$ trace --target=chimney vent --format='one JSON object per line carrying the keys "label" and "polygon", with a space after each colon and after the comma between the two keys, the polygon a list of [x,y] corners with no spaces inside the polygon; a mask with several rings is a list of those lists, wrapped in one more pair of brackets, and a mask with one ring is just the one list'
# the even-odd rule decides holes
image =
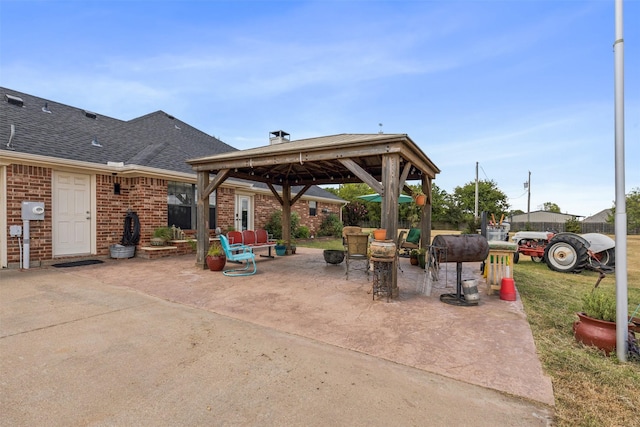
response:
{"label": "chimney vent", "polygon": [[270,145],[272,145],[290,142],[290,134],[281,130],[277,130],[279,131],[274,131],[270,132],[270,136],[269,139]]}

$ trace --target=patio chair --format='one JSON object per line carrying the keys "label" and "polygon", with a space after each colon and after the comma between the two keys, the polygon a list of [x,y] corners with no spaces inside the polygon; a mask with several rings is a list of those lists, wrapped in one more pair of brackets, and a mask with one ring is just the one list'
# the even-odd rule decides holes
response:
{"label": "patio chair", "polygon": [[[220,242],[223,250],[228,260],[232,262],[245,262],[245,268],[227,270],[223,270],[223,274],[227,276],[246,276],[256,274],[257,268],[255,261],[255,255],[252,250],[252,248],[241,244],[236,244],[230,245],[226,236],[220,234]],[[251,263],[254,269],[249,271],[250,263]]]}
{"label": "patio chair", "polygon": [[[365,233],[360,233],[358,234],[346,234],[346,241],[347,241],[345,254],[346,264],[346,280],[349,280],[349,270],[357,270],[366,271],[368,281],[369,275],[368,239],[369,235]],[[361,266],[357,265],[361,262]]]}
{"label": "patio chair", "polygon": [[398,240],[398,249],[402,254],[402,256],[406,256],[411,249],[420,249],[420,234],[421,232],[419,228],[410,228],[408,235],[406,231],[401,231]]}
{"label": "patio chair", "polygon": [[243,233],[240,231],[231,231],[227,232],[227,237],[231,245],[239,244],[243,244]]}
{"label": "patio chair", "polygon": [[347,247],[346,246],[346,238],[347,234],[358,234],[362,232],[362,228],[357,226],[344,226],[342,232],[342,236],[343,246]]}

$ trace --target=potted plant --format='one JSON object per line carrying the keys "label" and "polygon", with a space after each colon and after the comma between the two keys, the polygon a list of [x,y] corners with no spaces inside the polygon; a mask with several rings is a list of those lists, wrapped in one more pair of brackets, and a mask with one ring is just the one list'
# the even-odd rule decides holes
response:
{"label": "potted plant", "polygon": [[153,230],[152,237],[150,240],[150,244],[153,246],[163,246],[174,237],[171,228],[167,226],[161,226],[163,227],[158,227]]}
{"label": "potted plant", "polygon": [[205,259],[208,267],[212,271],[222,271],[226,263],[226,257],[224,252],[218,241],[214,241],[210,246]]}
{"label": "potted plant", "polygon": [[576,340],[586,345],[594,346],[604,351],[607,355],[615,349],[616,345],[616,302],[615,295],[611,292],[606,292],[594,287],[591,292],[585,294],[582,298],[583,308],[582,312],[576,313],[579,319],[573,323],[573,329]]}
{"label": "potted plant", "polygon": [[276,254],[279,256],[284,256],[286,253],[286,249],[287,249],[285,240],[280,239],[278,240],[277,241],[275,247]]}
{"label": "potted plant", "polygon": [[419,265],[418,256],[419,252],[418,249],[412,249],[410,252],[409,256],[410,264],[415,266]]}
{"label": "potted plant", "polygon": [[426,204],[426,196],[424,193],[420,192],[416,192],[415,195],[415,201],[416,205],[423,206]]}

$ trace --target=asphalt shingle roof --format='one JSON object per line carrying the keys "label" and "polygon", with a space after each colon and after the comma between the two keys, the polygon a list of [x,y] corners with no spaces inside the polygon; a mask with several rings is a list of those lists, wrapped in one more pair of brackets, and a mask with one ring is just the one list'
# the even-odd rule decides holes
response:
{"label": "asphalt shingle roof", "polygon": [[[95,118],[88,117],[86,110],[70,106],[0,86],[0,150],[10,150],[7,146],[12,124],[16,131],[11,143],[12,151],[61,159],[88,162],[103,165],[112,162],[149,167],[169,171],[195,174],[191,166],[184,161],[188,159],[209,156],[239,150],[219,140],[162,111],[157,111],[131,120],[125,121],[94,113]],[[306,192],[308,196],[342,200],[320,187],[312,187]],[[23,100],[22,106],[7,102],[9,98]],[[254,186],[258,188],[268,188],[263,184],[255,182]],[[95,140],[100,146],[92,145]]]}
{"label": "asphalt shingle roof", "polygon": [[[188,158],[217,154],[237,150],[221,141],[200,131],[162,111],[155,112],[129,121],[125,121],[97,114],[95,118],[88,117],[83,109],[69,106],[6,88],[0,88],[3,100],[0,104],[0,133],[8,138],[11,124],[15,126],[15,134],[11,145],[15,151],[71,160],[85,161],[104,165],[108,162],[120,162],[179,172],[193,173],[193,168],[184,162]],[[7,102],[6,94],[23,99],[24,106],[13,105]],[[0,149],[7,150],[6,142],[0,145]],[[95,139],[101,146],[91,145]],[[42,110],[46,103],[48,113]]]}

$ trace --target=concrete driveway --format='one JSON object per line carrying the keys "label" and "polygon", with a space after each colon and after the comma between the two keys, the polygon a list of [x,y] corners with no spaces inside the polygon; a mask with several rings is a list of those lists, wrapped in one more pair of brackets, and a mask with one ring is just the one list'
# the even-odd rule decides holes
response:
{"label": "concrete driveway", "polygon": [[[372,300],[366,276],[344,279],[344,266],[326,265],[319,250],[300,248],[295,256],[259,260],[257,275],[238,279],[195,268],[193,256],[158,259],[105,260],[104,264],[63,269],[48,267],[23,271],[0,271],[0,344],[1,368],[0,425],[305,425],[371,426],[376,425],[509,425],[538,426],[551,425],[553,396],[550,380],[543,374],[520,302],[507,302],[483,293],[478,307],[457,307],[439,302],[438,293],[455,291],[455,268],[441,272],[441,279],[429,297],[416,292],[425,275],[403,259],[399,277],[400,297],[388,303],[383,299]],[[465,266],[464,276],[478,275],[476,265]]]}

